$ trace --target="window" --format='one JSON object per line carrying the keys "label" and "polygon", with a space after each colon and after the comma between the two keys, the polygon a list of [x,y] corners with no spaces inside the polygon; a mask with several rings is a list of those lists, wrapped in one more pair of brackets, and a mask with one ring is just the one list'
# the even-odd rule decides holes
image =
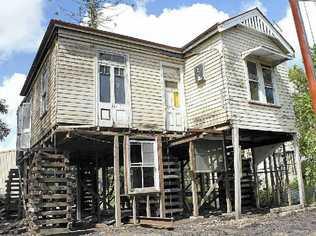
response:
{"label": "window", "polygon": [[158,174],[158,164],[156,160],[156,146],[154,141],[130,141],[130,187],[133,192],[137,188],[139,192],[147,188],[158,188],[158,180],[157,182]]}
{"label": "window", "polygon": [[268,66],[260,64],[255,62],[247,61],[248,76],[249,82],[250,96],[251,100],[256,101],[272,104],[275,104],[275,90],[273,82],[273,77],[272,68]]}
{"label": "window", "polygon": [[256,63],[250,62],[248,60],[247,64],[248,72],[249,81],[250,91],[251,99],[254,100],[258,101],[259,99],[259,81],[257,73],[257,67]]}
{"label": "window", "polygon": [[269,103],[274,104],[274,95],[273,86],[272,75],[272,71],[270,67],[266,67],[262,66],[262,71],[264,82],[265,90],[266,102]]}
{"label": "window", "polygon": [[45,115],[48,109],[48,76],[48,72],[46,68],[45,67],[42,73],[41,80],[41,99],[40,114],[41,116]]}
{"label": "window", "polygon": [[109,103],[111,99],[110,100],[111,95],[110,82],[110,68],[111,67],[107,66],[100,65],[100,102]]}
{"label": "window", "polygon": [[115,87],[115,103],[118,104],[125,104],[125,85],[124,80],[125,82],[124,75],[124,69],[122,68],[114,68]]}

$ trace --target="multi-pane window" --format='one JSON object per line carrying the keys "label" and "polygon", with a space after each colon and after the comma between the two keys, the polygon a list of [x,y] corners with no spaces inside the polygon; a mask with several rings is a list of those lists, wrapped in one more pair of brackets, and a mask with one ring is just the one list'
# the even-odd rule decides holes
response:
{"label": "multi-pane window", "polygon": [[41,104],[40,109],[40,114],[41,116],[45,114],[47,112],[48,108],[48,72],[46,68],[44,68],[44,69],[41,76],[41,98],[40,100]]}
{"label": "multi-pane window", "polygon": [[254,100],[258,101],[259,99],[259,82],[257,70],[257,64],[249,61],[247,63],[248,73],[249,81],[250,91],[251,99]]}
{"label": "multi-pane window", "polygon": [[247,61],[247,65],[249,82],[250,96],[251,100],[263,102],[271,104],[275,104],[275,90],[273,82],[273,77],[272,68],[261,64],[249,61]]}
{"label": "multi-pane window", "polygon": [[262,66],[262,72],[264,83],[265,90],[266,102],[269,103],[274,104],[274,95],[273,86],[272,75],[272,71],[270,67]]}
{"label": "multi-pane window", "polygon": [[110,100],[111,95],[110,76],[110,68],[109,66],[105,66],[101,65],[100,68],[100,102],[102,102],[109,103],[111,99]]}
{"label": "multi-pane window", "polygon": [[115,90],[115,103],[118,104],[125,104],[125,86],[124,69],[122,68],[116,68],[115,66],[114,70]]}
{"label": "multi-pane window", "polygon": [[130,184],[131,190],[136,189],[140,189],[157,187],[157,181],[156,181],[158,173],[157,168],[157,163],[155,160],[156,153],[155,150],[155,141],[130,141]]}

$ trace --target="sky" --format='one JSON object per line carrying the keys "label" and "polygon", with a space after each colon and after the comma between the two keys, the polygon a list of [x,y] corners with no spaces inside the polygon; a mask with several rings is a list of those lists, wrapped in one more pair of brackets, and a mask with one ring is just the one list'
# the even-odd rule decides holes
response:
{"label": "sky", "polygon": [[[103,12],[104,16],[111,16],[112,21],[104,23],[101,29],[175,46],[182,46],[209,27],[216,23],[247,10],[257,7],[265,14],[272,23],[276,25],[284,36],[292,45],[296,51],[296,57],[289,65],[297,64],[302,65],[299,47],[292,17],[287,0],[198,0],[129,0],[123,2],[116,7],[108,8]],[[78,19],[70,14],[78,12],[77,0],[11,0],[6,2],[6,7],[0,9],[0,98],[6,99],[9,110],[7,116],[0,115],[0,119],[7,121],[12,133],[0,144],[0,149],[15,149],[16,129],[16,110],[22,99],[19,94],[36,53],[49,21],[53,18],[76,23]],[[313,41],[311,32],[316,33],[316,24],[312,24],[312,31],[308,26],[306,17],[310,17],[310,22],[316,22],[316,3],[301,3],[302,14],[306,24],[308,37],[311,45]],[[124,2],[134,3],[133,7],[123,3]]]}

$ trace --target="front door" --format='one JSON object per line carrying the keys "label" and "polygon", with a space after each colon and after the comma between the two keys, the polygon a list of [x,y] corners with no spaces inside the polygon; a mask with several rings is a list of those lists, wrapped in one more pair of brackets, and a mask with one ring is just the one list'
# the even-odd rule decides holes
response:
{"label": "front door", "polygon": [[[126,67],[125,63],[117,63],[120,62],[125,62],[125,60],[118,60],[119,55],[115,57],[109,53],[105,58],[107,60],[100,60],[99,67],[99,82],[98,91],[99,96],[98,117],[99,125],[105,127],[128,127],[129,119],[129,112],[127,100],[127,78]],[[115,60],[117,61],[111,61],[111,59]]]}
{"label": "front door", "polygon": [[180,73],[178,68],[163,67],[164,76],[165,92],[165,100],[166,116],[165,121],[166,119],[166,130],[173,131],[182,131],[183,129],[183,120],[181,99],[180,92]]}

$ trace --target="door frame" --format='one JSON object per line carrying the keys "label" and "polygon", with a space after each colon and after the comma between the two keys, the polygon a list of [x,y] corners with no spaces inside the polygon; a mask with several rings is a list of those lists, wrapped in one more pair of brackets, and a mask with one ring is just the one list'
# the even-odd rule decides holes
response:
{"label": "door frame", "polygon": [[[100,47],[96,49],[95,54],[95,67],[94,65],[95,72],[94,70],[95,78],[95,123],[97,127],[108,127],[106,126],[101,126],[100,123],[100,104],[99,100],[100,94],[99,71],[99,67],[100,65],[99,56],[100,53],[106,53],[124,56],[126,59],[125,68],[126,80],[125,89],[126,95],[125,95],[128,116],[128,120],[127,124],[128,128],[132,127],[132,116],[131,93],[131,89],[130,68],[130,57],[128,53],[128,52],[106,47]],[[108,65],[115,66],[116,63],[114,61],[111,65],[111,62],[108,62]],[[111,91],[111,98],[112,100],[112,95],[114,91]],[[119,64],[117,64],[121,66],[123,65]],[[127,127],[123,127],[121,128],[125,128]],[[112,126],[110,127],[113,127],[113,123]]]}
{"label": "door frame", "polygon": [[163,67],[165,66],[177,68],[180,70],[179,90],[180,100],[180,108],[182,116],[182,130],[178,130],[181,131],[185,131],[187,126],[186,107],[185,99],[184,80],[184,66],[180,64],[173,63],[161,61],[160,64],[160,80],[162,89],[161,93],[162,97],[163,109],[163,114],[164,128],[167,132],[166,117],[166,106],[165,95],[166,97],[165,91],[166,87],[165,86],[165,81],[163,75]]}

